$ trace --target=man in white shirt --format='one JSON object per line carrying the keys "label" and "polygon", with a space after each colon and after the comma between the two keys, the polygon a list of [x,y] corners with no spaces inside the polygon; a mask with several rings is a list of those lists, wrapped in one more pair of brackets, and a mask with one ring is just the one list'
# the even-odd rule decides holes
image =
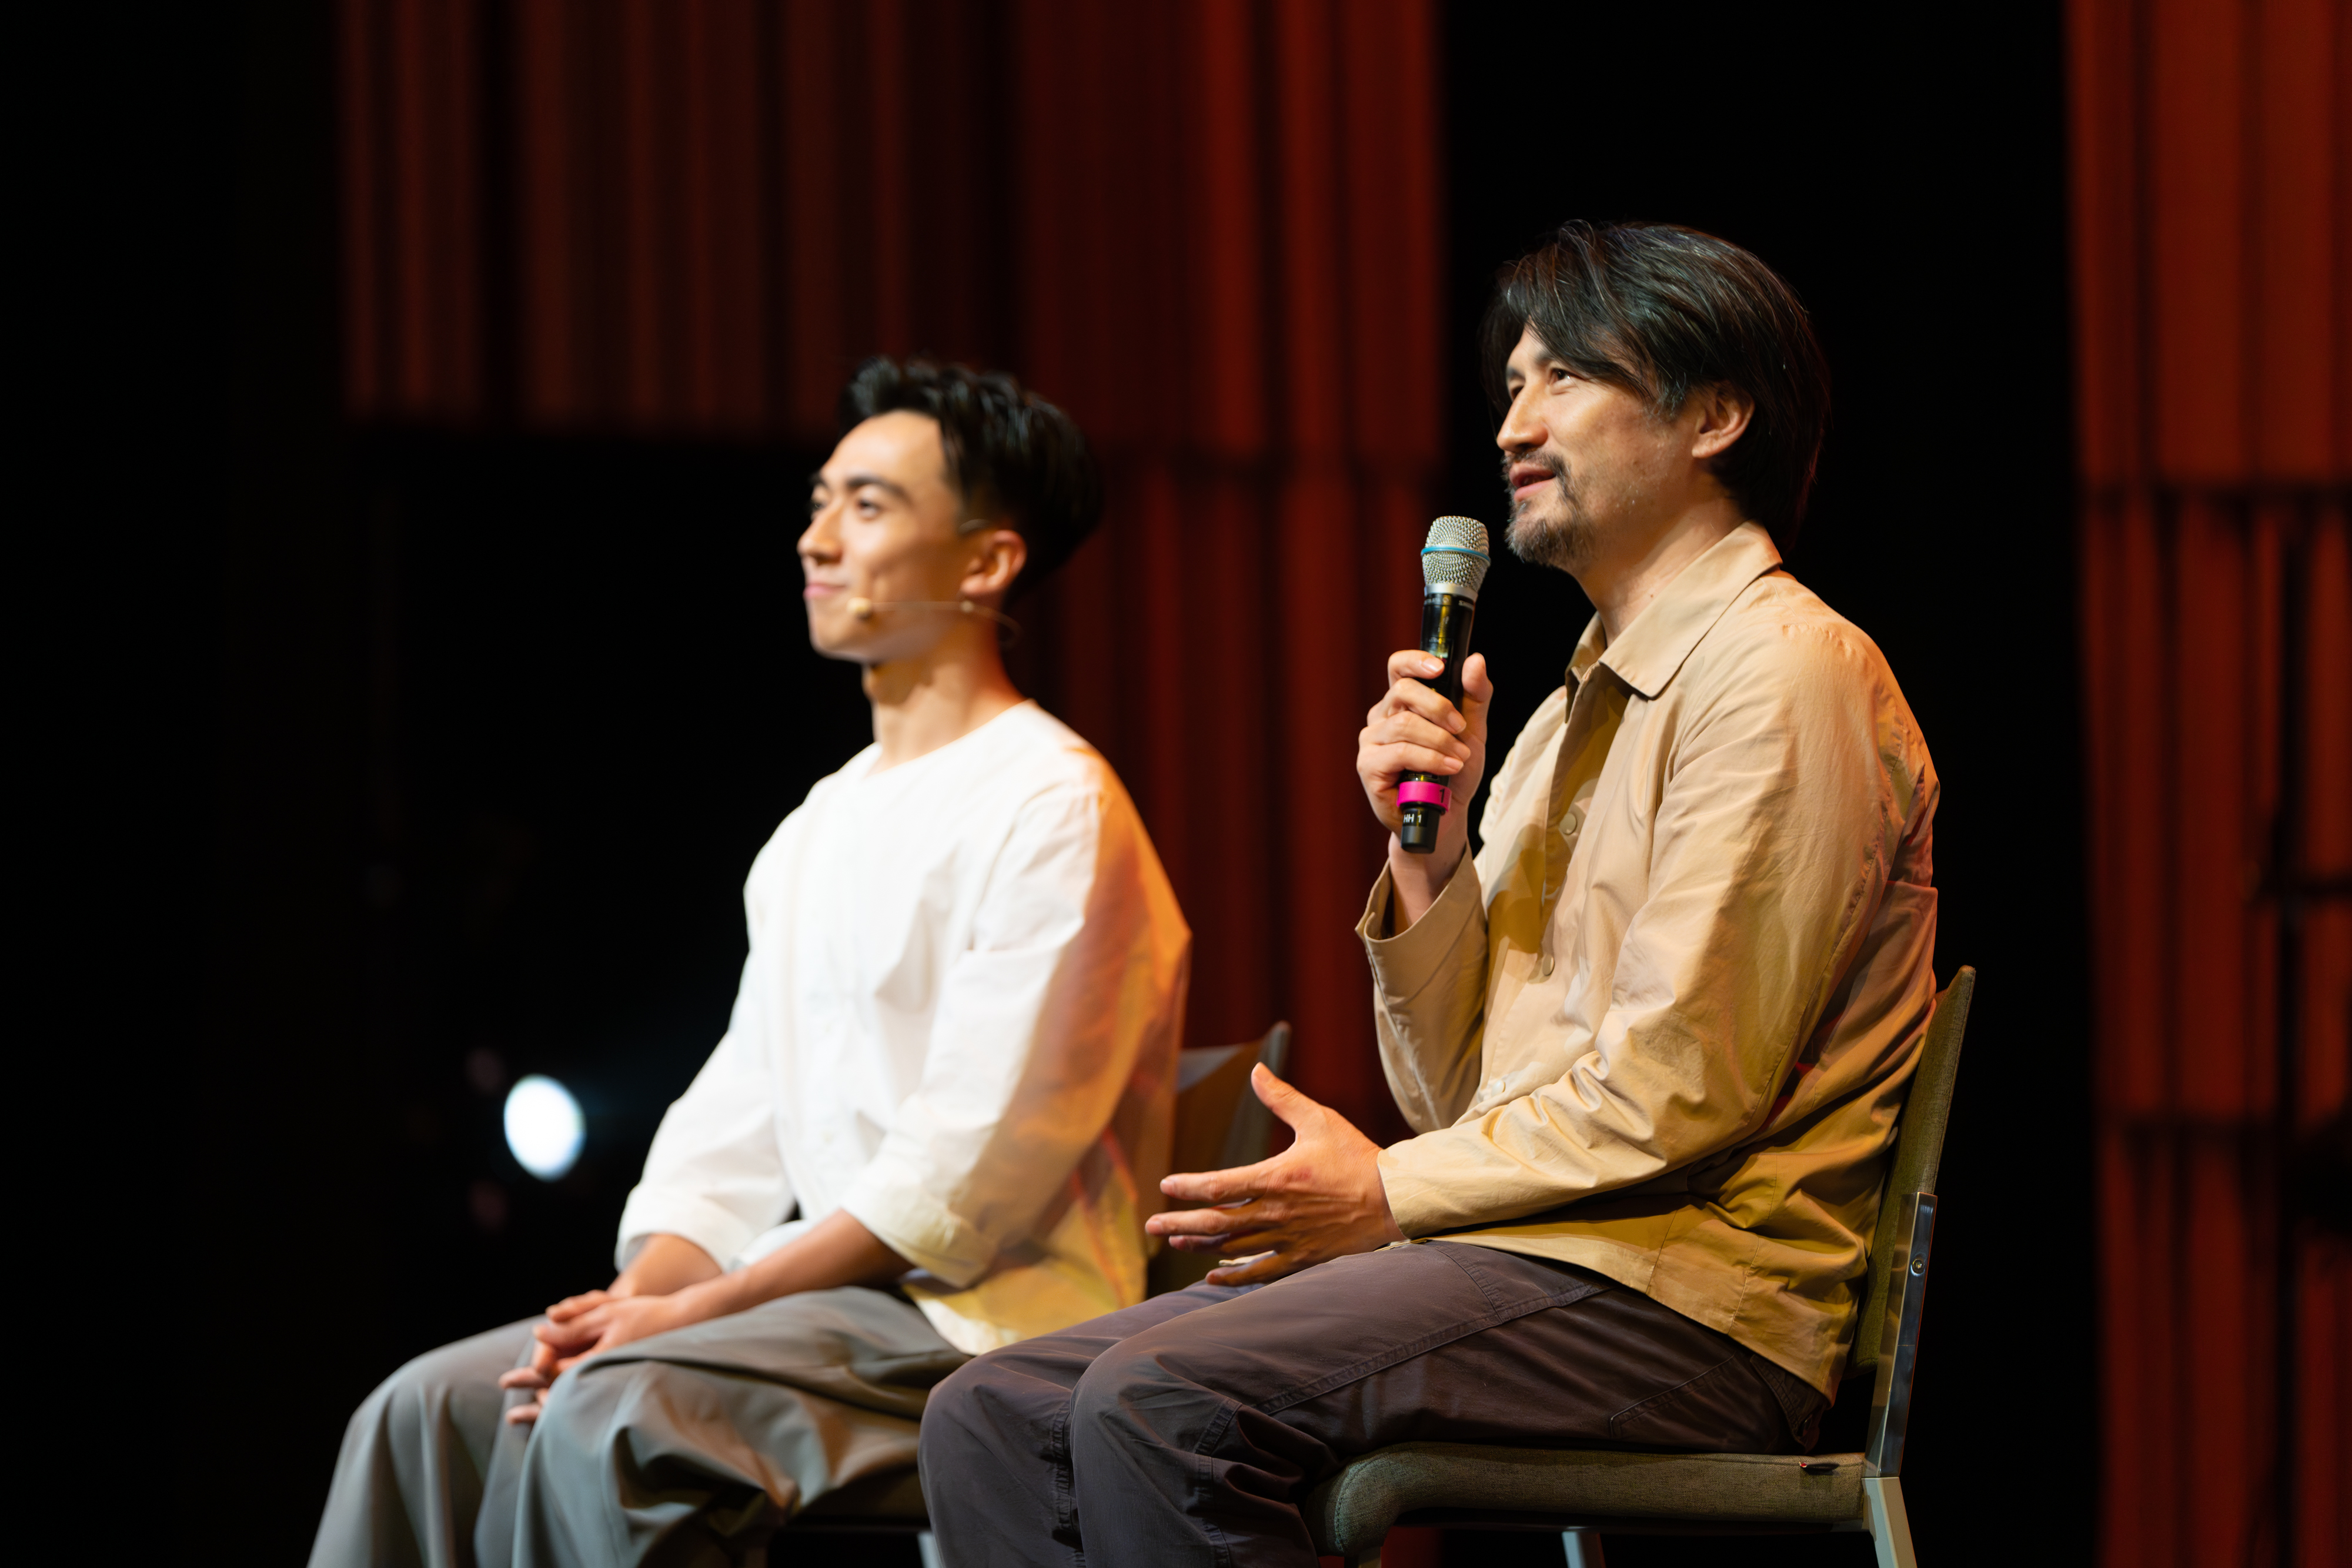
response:
{"label": "man in white shirt", "polygon": [[614,1283],[414,1361],[382,1385],[352,1418],[312,1558],[314,1568],[359,1563],[608,1563],[738,1558],[758,1550],[791,1513],[827,1490],[911,1464],[927,1391],[972,1354],[1137,1303],[1144,1295],[1145,1217],[1167,1159],[1190,936],[1134,808],[1103,758],[1012,686],[998,652],[1002,602],[1074,550],[1101,509],[1098,473],[1075,423],[1007,378],[925,362],[871,360],[843,393],[844,438],[812,483],[809,525],[799,544],[812,643],[864,666],[876,743],[814,788],[756,859],[744,892],[751,947],[727,1035],[663,1123],[622,1218]]}

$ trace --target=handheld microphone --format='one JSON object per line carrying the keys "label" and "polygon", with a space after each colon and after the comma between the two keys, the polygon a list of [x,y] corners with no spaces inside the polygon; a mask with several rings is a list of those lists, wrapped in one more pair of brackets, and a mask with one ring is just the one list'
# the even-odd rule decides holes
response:
{"label": "handheld microphone", "polygon": [[[1465,517],[1441,517],[1431,524],[1422,555],[1424,585],[1421,647],[1444,661],[1444,672],[1423,683],[1458,706],[1462,689],[1462,667],[1468,654],[1477,594],[1491,563],[1486,526]],[[1396,793],[1402,814],[1400,842],[1408,852],[1427,854],[1435,848],[1443,814],[1453,805],[1450,789],[1434,775],[1412,771],[1401,778]]]}

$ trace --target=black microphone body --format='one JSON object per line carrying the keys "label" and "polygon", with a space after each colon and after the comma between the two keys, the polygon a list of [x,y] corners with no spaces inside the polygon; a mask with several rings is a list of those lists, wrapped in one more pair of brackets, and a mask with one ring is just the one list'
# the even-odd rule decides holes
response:
{"label": "black microphone body", "polygon": [[[1475,600],[1457,592],[1433,589],[1423,595],[1421,642],[1422,650],[1445,661],[1443,672],[1423,682],[1458,708],[1461,700],[1463,666],[1468,656],[1475,611]],[[1429,853],[1434,850],[1445,806],[1433,801],[1416,801],[1402,806],[1401,844],[1408,852]],[[1405,775],[1403,779],[1445,787],[1444,777],[1415,771]]]}
{"label": "black microphone body", "polygon": [[[1461,701],[1463,666],[1469,653],[1476,598],[1489,563],[1487,533],[1483,525],[1465,517],[1447,517],[1433,522],[1422,555],[1425,591],[1423,605],[1421,648],[1444,662],[1443,671],[1423,683],[1457,707]],[[1435,848],[1444,814],[1453,804],[1451,789],[1441,776],[1414,771],[1400,778],[1397,789],[1401,819],[1399,842],[1407,852],[1426,854]]]}

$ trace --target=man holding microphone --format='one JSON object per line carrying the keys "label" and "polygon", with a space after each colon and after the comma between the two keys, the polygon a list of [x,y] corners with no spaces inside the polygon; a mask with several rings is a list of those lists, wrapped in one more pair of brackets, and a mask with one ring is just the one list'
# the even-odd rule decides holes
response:
{"label": "man holding microphone", "polygon": [[1169,1177],[1162,1191],[1195,1207],[1149,1222],[1176,1246],[1233,1259],[1201,1286],[979,1358],[934,1392],[920,1443],[932,1516],[954,1568],[1033,1563],[1308,1564],[1315,1554],[1297,1504],[1351,1455],[1406,1439],[1769,1452],[1809,1448],[1850,1344],[1891,1134],[1935,996],[1930,840],[1937,779],[1909,710],[1876,647],[1780,568],[1808,497],[1827,413],[1827,372],[1801,306],[1759,259],[1715,237],[1662,225],[1569,226],[1503,273],[1485,332],[1515,554],[1575,575],[1597,612],[1566,657],[1566,675],[1499,763],[1475,855],[1462,810],[1446,812],[1433,853],[1410,854],[1397,840],[1399,778],[1429,773],[1466,804],[1487,770],[1491,680],[1474,654],[1458,708],[1422,684],[1440,662],[1401,651],[1362,733],[1357,768],[1391,846],[1361,921],[1387,1080],[1417,1135],[1387,1149],[1260,1070],[1258,1092],[1297,1133],[1291,1149],[1255,1166]]}

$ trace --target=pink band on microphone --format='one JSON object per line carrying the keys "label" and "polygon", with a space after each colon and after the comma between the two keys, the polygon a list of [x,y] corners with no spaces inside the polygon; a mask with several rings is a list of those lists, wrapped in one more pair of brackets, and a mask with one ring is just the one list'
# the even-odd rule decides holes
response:
{"label": "pink band on microphone", "polygon": [[1447,787],[1435,781],[1407,779],[1400,782],[1397,789],[1397,799],[1400,805],[1413,804],[1435,804],[1441,811],[1451,810],[1451,793]]}

